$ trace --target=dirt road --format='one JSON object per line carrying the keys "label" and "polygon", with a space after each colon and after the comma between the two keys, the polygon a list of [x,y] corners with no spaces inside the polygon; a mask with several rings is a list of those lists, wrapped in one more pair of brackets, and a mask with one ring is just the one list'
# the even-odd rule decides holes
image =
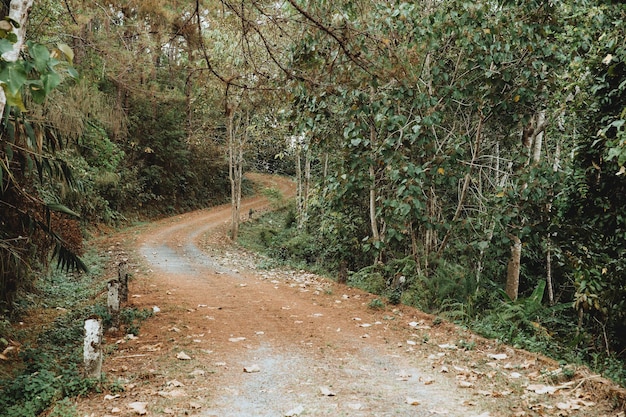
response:
{"label": "dirt road", "polygon": [[[115,259],[127,258],[133,272],[131,303],[136,307],[158,311],[143,324],[137,339],[118,334],[108,334],[109,351],[103,369],[109,381],[118,381],[120,392],[113,390],[77,401],[81,415],[92,416],[170,415],[175,416],[436,416],[535,416],[544,415],[617,416],[585,389],[584,376],[569,382],[560,378],[556,363],[479,338],[409,307],[372,308],[375,297],[302,271],[263,269],[264,260],[231,244],[226,236],[231,211],[228,205],[168,219],[109,237],[108,249]],[[242,213],[268,205],[264,198],[245,199]],[[288,193],[294,186],[283,179],[271,185]]]}

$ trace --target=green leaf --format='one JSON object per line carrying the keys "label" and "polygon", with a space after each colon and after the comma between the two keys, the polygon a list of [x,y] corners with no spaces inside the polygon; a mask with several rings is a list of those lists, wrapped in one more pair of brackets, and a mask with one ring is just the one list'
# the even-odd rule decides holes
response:
{"label": "green leaf", "polygon": [[78,72],[75,68],[71,67],[68,67],[67,70],[69,75],[73,78],[77,78],[79,77],[79,73]]}
{"label": "green leaf", "polygon": [[[8,92],[14,95],[16,95],[27,80],[27,74],[22,63],[18,62],[5,62],[3,66],[2,70],[0,70],[0,82],[8,88]],[[7,89],[4,91],[7,92]]]}
{"label": "green leaf", "polygon": [[45,73],[50,59],[50,53],[47,48],[43,45],[30,42],[27,42],[29,53],[32,58],[35,67],[39,73]]}
{"label": "green leaf", "polygon": [[0,55],[13,50],[13,43],[12,43],[8,40],[6,38],[2,38],[1,40],[0,38]]}
{"label": "green leaf", "polygon": [[40,78],[43,84],[44,89],[44,93],[46,96],[55,88],[61,83],[61,77],[55,72],[49,72],[49,73],[42,75]]}
{"label": "green leaf", "polygon": [[80,218],[79,214],[73,211],[64,205],[56,203],[52,203],[46,205],[47,208],[53,211],[62,213],[70,215],[76,217]]}

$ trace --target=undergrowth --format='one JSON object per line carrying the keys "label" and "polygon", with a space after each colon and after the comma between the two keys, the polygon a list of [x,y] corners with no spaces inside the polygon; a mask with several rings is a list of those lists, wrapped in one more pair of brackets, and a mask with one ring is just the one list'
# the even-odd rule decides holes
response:
{"label": "undergrowth", "polygon": [[[104,260],[91,253],[84,256],[91,272],[87,274],[72,274],[54,270],[37,282],[36,290],[20,300],[18,306],[18,315],[29,317],[29,321],[36,320],[37,324],[13,327],[7,317],[0,317],[0,352],[13,341],[18,341],[21,345],[7,361],[0,361],[0,416],[5,417],[31,417],[47,412],[49,416],[72,417],[77,414],[69,399],[99,390],[108,383],[103,379],[85,378],[82,373],[84,320],[93,315],[101,316],[105,328],[111,325],[111,318],[106,310],[105,283],[102,276],[102,268]],[[152,312],[126,308],[121,311],[121,322],[129,332],[137,333],[140,322],[149,316]]]}
{"label": "undergrowth", "polygon": [[[544,354],[556,360],[569,363],[582,364],[626,387],[626,369],[623,358],[597,348],[586,333],[577,327],[577,318],[571,303],[548,306],[544,303],[545,282],[540,281],[532,293],[521,297],[515,302],[511,301],[497,283],[487,280],[479,285],[471,278],[471,274],[458,264],[441,260],[432,274],[427,277],[421,274],[411,257],[407,257],[373,265],[347,274],[347,284],[380,296],[369,307],[374,309],[385,308],[384,298],[391,305],[401,303],[412,306],[462,325],[483,336],[523,349]],[[314,236],[296,228],[295,223],[295,208],[283,205],[279,209],[244,223],[241,228],[239,244],[251,250],[264,254],[270,258],[266,263],[270,266],[285,265],[297,268],[303,268],[329,276],[338,276],[337,262],[332,262],[332,248],[320,243]]]}

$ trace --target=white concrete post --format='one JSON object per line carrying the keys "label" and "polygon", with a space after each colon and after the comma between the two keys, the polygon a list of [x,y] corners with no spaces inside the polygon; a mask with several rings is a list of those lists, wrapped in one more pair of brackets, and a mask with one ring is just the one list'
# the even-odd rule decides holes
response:
{"label": "white concrete post", "polygon": [[107,307],[108,311],[111,316],[112,324],[113,327],[118,327],[119,323],[120,303],[119,291],[120,285],[119,281],[115,280],[108,281],[108,288]]}
{"label": "white concrete post", "polygon": [[121,261],[118,266],[118,280],[120,284],[119,289],[119,295],[120,303],[128,303],[128,280],[129,278],[127,264],[125,261]]}
{"label": "white concrete post", "polygon": [[103,357],[101,348],[102,342],[102,324],[100,318],[96,317],[92,317],[85,320],[84,353],[84,369],[86,377],[99,379],[101,375]]}

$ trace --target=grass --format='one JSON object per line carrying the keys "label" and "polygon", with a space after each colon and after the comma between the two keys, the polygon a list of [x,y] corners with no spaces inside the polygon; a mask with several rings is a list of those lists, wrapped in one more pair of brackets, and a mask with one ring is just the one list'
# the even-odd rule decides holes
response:
{"label": "grass", "polygon": [[[91,272],[85,274],[67,273],[54,269],[37,281],[35,290],[20,299],[17,312],[26,324],[14,326],[4,317],[0,317],[0,349],[11,340],[20,341],[19,356],[0,362],[0,414],[4,417],[31,417],[45,413],[57,417],[77,417],[76,410],[71,404],[70,399],[102,388],[108,381],[84,378],[82,374],[84,319],[96,314],[102,318],[104,327],[110,324],[111,319],[106,310],[106,281],[103,275],[103,268],[106,261],[93,251],[83,257]],[[131,333],[139,333],[139,323],[151,315],[151,311],[132,309],[121,309],[121,321]]]}

